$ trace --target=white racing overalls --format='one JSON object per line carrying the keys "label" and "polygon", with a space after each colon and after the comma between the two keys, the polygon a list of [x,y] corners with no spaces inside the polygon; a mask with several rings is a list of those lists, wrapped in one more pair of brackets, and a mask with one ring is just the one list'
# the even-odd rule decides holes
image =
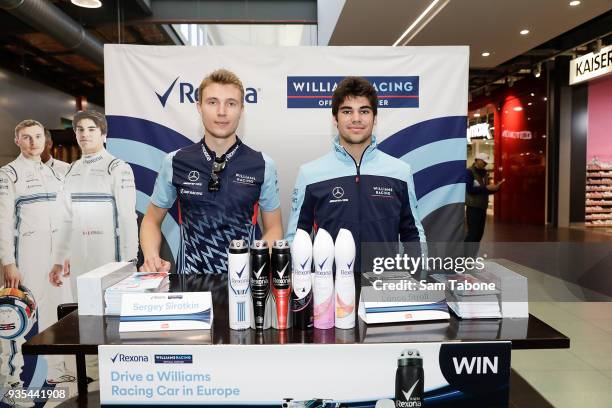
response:
{"label": "white racing overalls", "polygon": [[[52,242],[56,237],[53,219],[57,213],[56,197],[62,186],[61,176],[57,175],[54,170],[44,165],[40,160],[31,160],[21,156],[0,169],[0,258],[2,265],[15,263],[21,275],[22,284],[31,290],[37,303],[38,315],[38,330],[42,331],[57,320],[56,307],[62,300],[63,288],[56,288],[49,283],[48,274],[52,265]],[[6,383],[20,382],[19,378],[23,367],[23,359],[21,348],[25,334],[13,340],[1,340],[2,352],[0,373],[6,376]]]}
{"label": "white racing overalls", "polygon": [[61,207],[61,220],[59,224],[58,239],[54,241],[53,259],[55,264],[63,264],[64,259],[70,259],[72,295],[76,301],[77,296],[76,285],[76,278],[80,275],[107,263],[117,261],[128,261],[137,257],[138,245],[137,217],[135,209],[136,197],[134,178],[131,167],[126,163],[116,158],[103,149],[97,153],[85,156],[73,163],[67,173],[63,189],[58,199]]}

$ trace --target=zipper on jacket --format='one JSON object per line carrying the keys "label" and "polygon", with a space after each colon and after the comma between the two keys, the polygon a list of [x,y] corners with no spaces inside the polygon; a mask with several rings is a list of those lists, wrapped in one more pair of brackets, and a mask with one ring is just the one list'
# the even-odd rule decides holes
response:
{"label": "zipper on jacket", "polygon": [[[353,161],[355,165],[356,171],[355,181],[357,189],[356,199],[357,201],[357,220],[361,220],[361,199],[360,168],[365,154],[369,147],[369,146],[362,152],[359,163],[344,149],[345,151]],[[360,221],[357,229],[359,236],[354,238],[357,243],[356,254],[356,261],[358,257],[361,261],[361,224]],[[361,268],[361,266],[358,267]]]}
{"label": "zipper on jacket", "polygon": [[348,153],[344,147],[343,148],[347,154],[353,161],[355,165],[356,170],[356,174],[355,181],[358,185],[360,181],[360,167],[363,160],[363,158],[369,146],[362,152],[359,163],[353,158],[353,156]]}

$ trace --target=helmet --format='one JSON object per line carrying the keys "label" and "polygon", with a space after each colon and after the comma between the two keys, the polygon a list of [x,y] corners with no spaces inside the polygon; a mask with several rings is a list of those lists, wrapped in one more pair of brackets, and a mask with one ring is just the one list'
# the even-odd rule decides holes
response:
{"label": "helmet", "polygon": [[0,288],[0,338],[5,339],[14,339],[28,333],[36,319],[36,303],[32,292],[24,286],[20,285],[17,289],[13,288]]}

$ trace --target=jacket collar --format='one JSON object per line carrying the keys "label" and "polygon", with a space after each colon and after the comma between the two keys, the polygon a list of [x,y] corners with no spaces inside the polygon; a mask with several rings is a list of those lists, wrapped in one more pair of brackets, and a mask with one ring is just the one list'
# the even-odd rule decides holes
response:
{"label": "jacket collar", "polygon": [[108,154],[106,150],[104,148],[99,151],[95,153],[89,155],[85,155],[82,157],[83,161],[84,164],[89,165],[95,163],[99,161]]}
{"label": "jacket collar", "polygon": [[[352,157],[339,142],[339,135],[336,135],[333,140],[333,145],[335,154],[338,159],[352,164],[355,162]],[[360,165],[361,166],[367,161],[373,158],[377,151],[377,143],[376,136],[372,134],[372,140],[370,145],[368,146],[363,154]]]}
{"label": "jacket collar", "polygon": [[40,156],[38,158],[30,159],[26,158],[21,152],[18,157],[19,161],[21,162],[27,166],[32,167],[39,167],[42,163]]}

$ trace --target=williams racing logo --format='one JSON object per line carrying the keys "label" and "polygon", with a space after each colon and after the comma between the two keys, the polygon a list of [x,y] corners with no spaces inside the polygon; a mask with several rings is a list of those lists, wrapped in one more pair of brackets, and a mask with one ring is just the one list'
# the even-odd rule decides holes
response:
{"label": "williams racing logo", "polygon": [[[330,108],[332,95],[338,84],[344,77],[338,76],[288,76],[287,81],[287,108]],[[370,81],[378,93],[378,108],[419,108],[419,76],[371,76],[365,78]]]}
{"label": "williams racing logo", "polygon": [[[154,92],[162,107],[165,108],[171,97],[176,98],[178,103],[183,104],[187,103],[192,104],[198,102],[198,94],[199,84],[195,84],[180,81],[180,77],[176,77],[173,81],[169,83],[165,88]],[[249,87],[245,88],[244,101],[246,103],[253,104],[258,102],[258,89]]]}

